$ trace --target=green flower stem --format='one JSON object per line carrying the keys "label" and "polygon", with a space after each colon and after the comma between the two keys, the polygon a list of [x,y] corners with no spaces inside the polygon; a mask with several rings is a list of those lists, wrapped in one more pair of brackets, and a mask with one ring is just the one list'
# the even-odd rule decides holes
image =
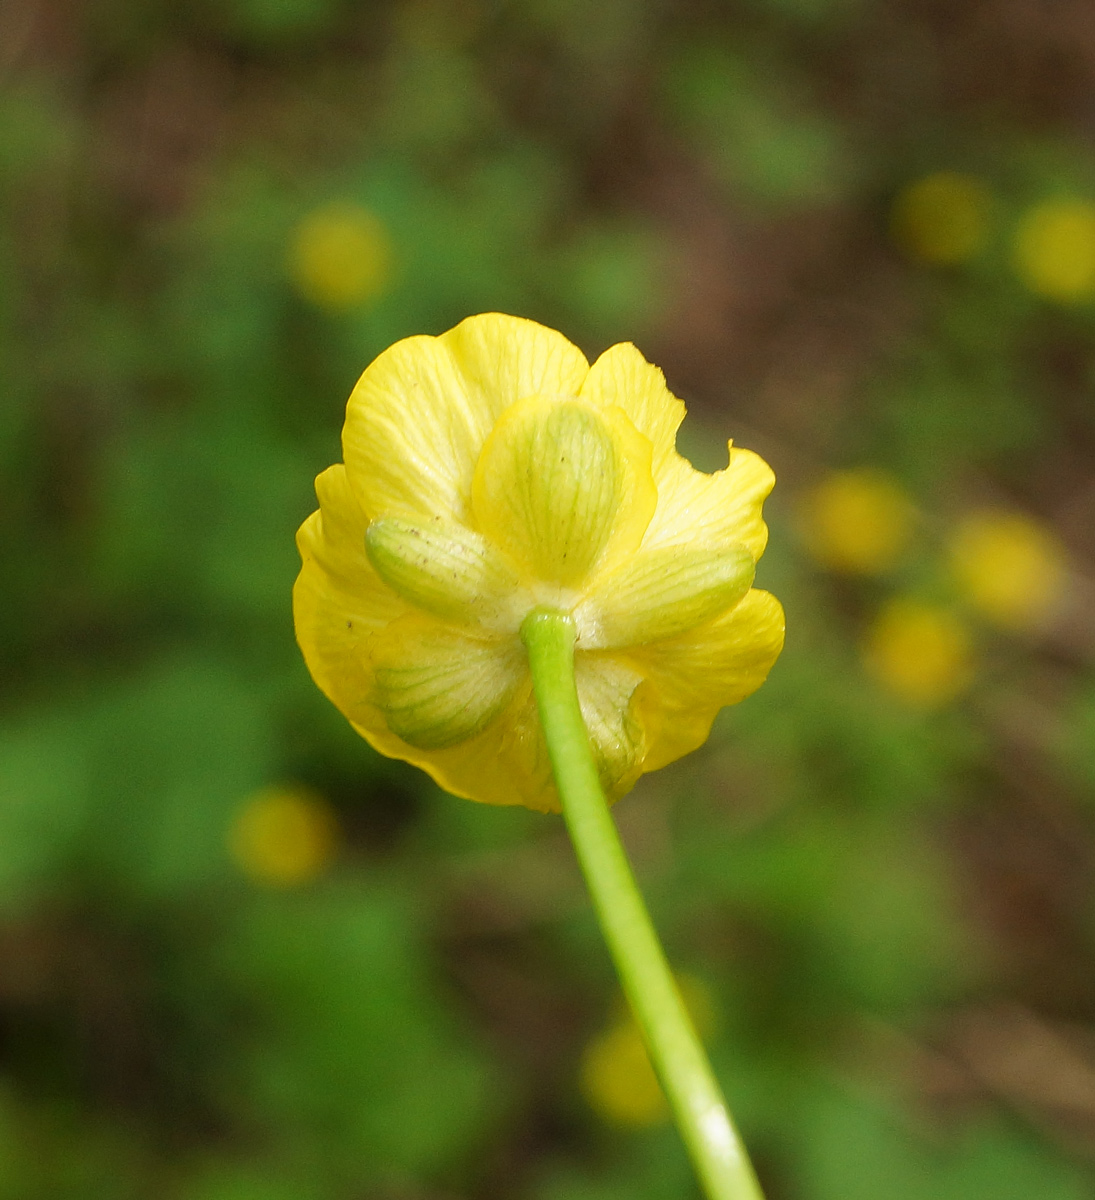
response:
{"label": "green flower stem", "polygon": [[621,843],[602,790],[579,705],[574,674],[574,628],[569,616],[539,609],[527,617],[520,631],[528,652],[534,690],[565,819],[605,937],[625,991],[699,1177],[710,1200],[763,1200],[761,1190],[700,1042],[682,1001]]}

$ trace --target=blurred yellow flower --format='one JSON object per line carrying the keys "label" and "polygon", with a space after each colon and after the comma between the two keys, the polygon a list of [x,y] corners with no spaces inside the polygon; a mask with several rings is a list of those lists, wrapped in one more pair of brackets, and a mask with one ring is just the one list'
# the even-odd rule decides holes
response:
{"label": "blurred yellow flower", "polygon": [[945,704],[959,694],[970,682],[973,672],[973,652],[969,632],[963,622],[949,610],[908,598],[895,598],[884,607],[869,630],[864,648],[865,662],[876,678],[900,700],[914,707],[931,708]]}
{"label": "blurred yellow flower", "polygon": [[971,514],[959,523],[951,539],[950,550],[952,569],[963,598],[985,619],[1005,629],[1020,630],[1036,628],[1044,621],[1060,598],[1066,583],[1066,556],[1064,548],[1052,531],[1024,514],[996,510]]}
{"label": "blurred yellow flower", "polygon": [[1076,199],[1055,199],[1042,202],[1027,212],[1019,224],[1014,241],[1014,264],[1020,278],[1029,290],[1042,297],[1064,303],[1083,301],[1095,296],[1095,203]]}
{"label": "blurred yellow flower", "polygon": [[799,499],[799,523],[805,546],[815,560],[833,570],[857,574],[877,574],[893,567],[908,544],[913,529],[914,509],[911,501],[896,479],[888,473],[873,467],[833,472]]}
{"label": "blurred yellow flower", "polygon": [[336,850],[338,827],[334,811],[324,798],[312,789],[301,786],[275,786],[259,790],[247,800],[236,816],[230,829],[228,843],[232,857],[244,874],[256,881],[276,886],[292,886],[312,880],[327,867]]}
{"label": "blurred yellow flower", "polygon": [[974,176],[952,172],[938,172],[919,179],[903,189],[896,198],[893,206],[891,229],[895,241],[910,257],[932,264],[947,265],[967,261],[982,249],[988,237],[991,197],[986,185]]}
{"label": "blurred yellow flower", "polygon": [[[629,1126],[649,1126],[669,1118],[669,1110],[663,1092],[644,1045],[639,1028],[624,1004],[620,1012],[607,1029],[593,1038],[583,1052],[580,1070],[580,1087],[590,1106],[609,1123]],[[690,974],[681,974],[675,977],[685,1006],[700,1035],[709,1034],[715,1025],[714,1003],[710,990],[702,980]]]}
{"label": "blurred yellow flower", "polygon": [[667,1119],[669,1115],[668,1105],[647,1053],[638,1027],[632,1020],[614,1025],[594,1038],[586,1047],[583,1055],[580,1080],[582,1091],[591,1107],[603,1118],[614,1124],[629,1126],[649,1126]]}
{"label": "blurred yellow flower", "polygon": [[642,775],[701,745],[718,710],[759,687],[783,645],[783,610],[770,594],[750,587],[767,535],[760,508],[773,483],[772,472],[755,453],[731,447],[728,467],[711,475],[697,471],[674,450],[684,405],[667,390],[663,376],[628,343],[610,348],[592,365],[560,334],[527,320],[491,313],[468,319],[441,337],[410,337],[390,348],[365,371],[350,398],[343,435],[344,460],[317,478],[320,506],[297,534],[303,565],[293,595],[298,640],[316,683],[378,751],[419,765],[450,792],[484,802],[559,809],[519,628],[529,612],[546,606],[570,615],[576,628],[575,665],[579,698],[605,791],[616,800]]}
{"label": "blurred yellow flower", "polygon": [[333,311],[350,309],[373,299],[383,292],[390,279],[393,265],[393,252],[389,235],[380,220],[368,210],[356,204],[337,202],[314,210],[299,223],[292,237],[288,261],[290,277],[303,297],[317,306]]}

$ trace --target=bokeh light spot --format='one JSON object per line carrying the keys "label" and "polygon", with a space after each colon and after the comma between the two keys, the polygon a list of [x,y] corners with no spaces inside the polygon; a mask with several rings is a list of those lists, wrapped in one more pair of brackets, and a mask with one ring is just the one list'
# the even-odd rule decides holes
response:
{"label": "bokeh light spot", "polygon": [[362,305],[382,294],[391,279],[394,256],[390,237],[384,225],[373,213],[361,206],[343,202],[336,202],[314,210],[298,224],[291,240],[288,265],[290,276],[299,293],[308,301],[330,311],[342,311]]}
{"label": "bokeh light spot", "polygon": [[1065,549],[1053,532],[1025,514],[997,510],[970,514],[958,524],[950,541],[951,568],[962,597],[982,618],[1004,629],[1016,631],[1034,629],[1043,623],[1062,596],[1067,577]]}
{"label": "bokeh light spot", "polygon": [[806,549],[817,562],[832,570],[855,574],[874,574],[883,572],[894,566],[907,546],[912,532],[915,512],[911,501],[896,479],[887,472],[872,467],[833,472],[801,497],[799,507],[799,527]]}
{"label": "bokeh light spot", "polygon": [[321,874],[333,858],[337,847],[338,825],[334,810],[320,794],[304,786],[273,786],[254,793],[239,810],[229,830],[228,845],[232,857],[242,872],[254,881],[280,887],[289,887],[308,882]]}
{"label": "bokeh light spot", "polygon": [[931,264],[946,265],[963,262],[975,256],[985,246],[990,228],[991,196],[986,185],[974,176],[952,172],[937,172],[911,183],[898,194],[893,205],[891,230],[895,241],[911,258]]}
{"label": "bokeh light spot", "polygon": [[[592,1109],[608,1123],[621,1126],[646,1127],[663,1122],[669,1118],[668,1104],[646,1050],[639,1028],[626,1005],[622,1003],[618,1014],[608,1028],[591,1039],[583,1052],[580,1075],[581,1089]],[[717,1024],[716,1006],[711,990],[703,980],[690,973],[679,973],[675,978],[684,1005],[701,1037],[710,1035]]]}
{"label": "bokeh light spot", "polygon": [[974,669],[974,655],[969,631],[961,619],[948,609],[899,596],[891,600],[881,611],[868,631],[863,648],[865,663],[876,679],[890,692],[903,702],[913,707],[932,708],[943,705],[955,698],[971,681]]}
{"label": "bokeh light spot", "polygon": [[1031,292],[1044,298],[1063,303],[1079,302],[1095,296],[1095,204],[1081,200],[1060,199],[1046,201],[1029,210],[1019,224],[1014,241],[1014,265],[1020,279]]}
{"label": "bokeh light spot", "polygon": [[588,1103],[602,1118],[613,1124],[641,1127],[659,1123],[668,1118],[668,1106],[648,1056],[637,1026],[630,1020],[613,1026],[593,1039],[587,1046],[583,1055],[581,1071],[581,1086]]}

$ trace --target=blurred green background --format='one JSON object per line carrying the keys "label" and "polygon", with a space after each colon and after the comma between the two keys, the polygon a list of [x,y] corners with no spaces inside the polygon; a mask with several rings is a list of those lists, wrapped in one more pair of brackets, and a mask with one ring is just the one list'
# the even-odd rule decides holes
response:
{"label": "blurred green background", "polygon": [[312,477],[338,457],[342,406],[360,370],[392,340],[497,309],[556,326],[589,353],[633,339],[691,406],[679,446],[704,470],[723,465],[727,435],[767,457],[779,477],[759,581],[785,602],[788,646],[763,690],[721,717],[705,749],[641,783],[616,815],[772,1200],[1077,1200],[1095,1196],[1095,942],[1091,799],[1095,784],[1095,26],[1088,1],[716,0],[182,0],[10,0],[0,15],[0,1199],[36,1200],[674,1200],[698,1193],[625,1014],[559,819],[458,801],[360,742],[309,680],[292,637],[293,531],[314,506]]}

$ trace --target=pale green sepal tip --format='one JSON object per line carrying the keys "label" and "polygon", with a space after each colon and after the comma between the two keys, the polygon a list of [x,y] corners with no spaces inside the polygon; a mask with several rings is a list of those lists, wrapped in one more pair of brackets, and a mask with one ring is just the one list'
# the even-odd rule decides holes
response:
{"label": "pale green sepal tip", "polygon": [[499,692],[494,704],[482,707],[460,704],[459,680],[447,679],[427,670],[381,668],[376,672],[380,705],[390,729],[410,745],[423,749],[439,750],[457,745],[478,734],[494,719],[509,700],[509,692]]}
{"label": "pale green sepal tip", "polygon": [[473,484],[473,504],[482,529],[509,555],[543,581],[569,586],[582,581],[602,553],[614,526],[622,496],[623,475],[618,446],[602,415],[581,402],[532,397],[511,408],[484,445]]}
{"label": "pale green sepal tip", "polygon": [[366,553],[377,574],[396,593],[420,610],[471,625],[496,625],[504,616],[498,599],[512,595],[518,582],[513,572],[486,538],[461,525],[436,519],[417,523],[393,517],[372,520],[365,534]]}
{"label": "pale green sepal tip", "polygon": [[582,641],[590,648],[613,648],[643,645],[672,638],[734,608],[749,591],[755,574],[755,561],[745,546],[735,545],[722,550],[675,545],[642,552],[605,579],[576,612],[580,625],[588,626],[591,635]]}
{"label": "pale green sepal tip", "polygon": [[409,744],[422,749],[446,749],[472,738],[493,722],[510,702],[526,667],[521,647],[506,639],[479,641],[451,629],[423,627],[424,618],[411,617],[395,623],[398,631],[375,649],[376,702],[391,730]]}

